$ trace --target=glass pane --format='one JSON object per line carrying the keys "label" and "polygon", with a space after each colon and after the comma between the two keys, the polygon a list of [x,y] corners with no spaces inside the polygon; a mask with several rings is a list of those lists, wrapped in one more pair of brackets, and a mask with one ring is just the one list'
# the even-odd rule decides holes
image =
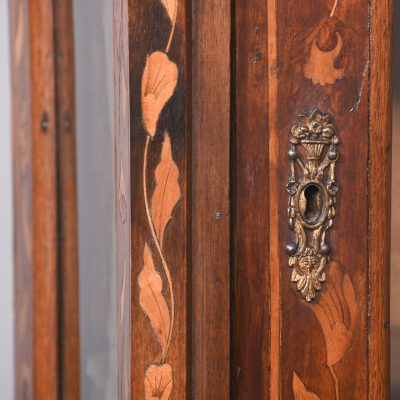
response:
{"label": "glass pane", "polygon": [[13,399],[14,393],[13,337],[13,282],[12,278],[13,266],[13,230],[12,183],[11,112],[9,41],[8,4],[7,0],[0,0],[0,7],[0,130],[0,182],[1,186],[0,211],[0,271],[1,275],[0,284],[0,393],[0,399],[9,400]]}
{"label": "glass pane", "polygon": [[79,238],[80,320],[81,377],[81,398],[87,400],[116,400],[116,332],[114,246],[114,203],[113,126],[112,23],[112,2],[108,0],[74,0],[74,32],[76,72],[77,152],[78,216]]}

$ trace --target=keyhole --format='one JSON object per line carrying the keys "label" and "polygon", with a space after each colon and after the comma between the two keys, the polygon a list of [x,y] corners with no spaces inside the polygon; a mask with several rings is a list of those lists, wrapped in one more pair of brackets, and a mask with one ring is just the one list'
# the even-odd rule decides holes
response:
{"label": "keyhole", "polygon": [[300,199],[300,210],[303,217],[306,222],[311,225],[316,223],[319,219],[321,215],[323,207],[323,197],[320,188],[316,185],[311,184],[307,186],[301,194]]}

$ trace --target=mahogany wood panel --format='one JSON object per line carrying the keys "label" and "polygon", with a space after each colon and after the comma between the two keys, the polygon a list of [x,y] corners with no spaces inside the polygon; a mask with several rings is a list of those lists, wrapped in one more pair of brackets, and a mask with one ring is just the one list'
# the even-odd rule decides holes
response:
{"label": "mahogany wood panel", "polygon": [[190,234],[188,223],[189,210],[187,161],[189,156],[189,134],[185,117],[190,110],[187,96],[188,74],[186,51],[186,21],[188,14],[185,0],[157,1],[129,0],[129,72],[131,140],[131,215],[132,249],[131,344],[132,398],[186,398],[189,390],[189,335],[188,318],[189,258],[188,249]]}
{"label": "mahogany wood panel", "polygon": [[[278,59],[291,60],[292,65],[285,68],[279,83],[280,93],[278,99],[279,104],[289,103],[289,109],[279,127],[279,132],[288,132],[297,115],[317,108],[330,114],[336,127],[339,141],[340,159],[337,164],[337,181],[339,186],[335,224],[327,236],[332,248],[331,259],[327,268],[327,281],[316,301],[318,308],[304,304],[293,289],[288,268],[281,275],[282,350],[281,355],[281,391],[283,398],[288,397],[295,389],[296,374],[307,389],[322,398],[331,399],[349,398],[366,399],[367,395],[365,388],[368,380],[367,361],[367,350],[368,338],[366,333],[368,292],[368,222],[367,218],[368,202],[367,192],[368,182],[368,93],[363,86],[367,78],[368,54],[368,1],[338,2],[335,10],[330,2],[323,1],[315,5],[310,13],[305,9],[295,12],[290,7],[278,6],[277,17],[280,28],[287,23],[292,27],[292,42],[288,41],[283,31],[278,29]],[[312,43],[325,52],[337,48],[339,42],[338,33],[342,39],[343,44],[333,66],[334,70],[343,70],[344,77],[324,85],[318,74],[320,70],[326,69],[331,65],[318,64],[311,79],[301,75],[305,70],[304,64],[310,62],[311,52],[306,53],[314,32],[320,36]],[[312,32],[303,29],[299,32],[291,21],[294,17]],[[280,229],[281,240],[285,241],[290,233],[285,229]],[[292,355],[307,349],[308,357],[303,358]],[[322,316],[333,313],[328,327]],[[285,157],[287,148],[280,146],[279,158]],[[286,206],[280,209],[280,218],[286,217]],[[287,262],[287,257],[281,245],[281,259]],[[285,205],[286,194],[280,197],[280,204]],[[284,84],[290,79],[294,83],[289,86]],[[351,300],[354,291],[356,304]],[[334,308],[342,310],[335,315]],[[302,330],[312,334],[301,335]],[[300,46],[305,42],[303,54]]]}
{"label": "mahogany wood panel", "polygon": [[116,224],[116,265],[117,297],[116,301],[117,307],[117,344],[118,348],[117,363],[117,381],[118,399],[131,399],[131,393],[131,338],[130,334],[131,328],[130,308],[131,286],[131,213],[130,190],[130,138],[129,81],[128,0],[113,0],[113,26],[114,102],[115,166],[115,202]]}
{"label": "mahogany wood panel", "polygon": [[76,210],[74,113],[74,88],[71,2],[43,1],[30,0],[29,2],[13,2],[10,8],[13,61],[13,87],[14,171],[15,175],[14,194],[16,200],[15,217],[15,240],[16,368],[16,398],[27,399],[77,399],[79,394],[79,354],[78,335]]}
{"label": "mahogany wood panel", "polygon": [[[337,1],[296,2],[268,1],[264,1],[236,2],[236,122],[235,167],[236,321],[235,350],[236,393],[238,398],[306,399],[386,399],[388,395],[388,278],[390,149],[390,90],[391,2]],[[340,157],[335,168],[338,187],[335,223],[326,235],[332,251],[326,270],[326,280],[311,302],[305,301],[295,287],[285,245],[294,239],[294,233],[289,229],[287,181],[290,174],[290,165],[287,154],[291,128],[301,114],[309,114],[317,108],[331,116],[336,132]],[[255,165],[265,165],[268,175],[260,170],[255,179],[261,178],[256,188],[266,193],[253,193],[251,175]],[[263,240],[266,248],[260,248],[256,239],[250,239],[254,229]],[[252,290],[248,289],[256,270],[263,286],[253,283]],[[266,43],[256,42],[263,32],[263,21],[268,37]],[[267,366],[265,381],[256,380],[260,371]],[[257,75],[262,70],[266,57],[268,65],[268,73]],[[267,273],[258,257],[264,253]],[[265,292],[268,300],[261,298]],[[267,74],[268,82],[262,83]]]}
{"label": "mahogany wood panel", "polygon": [[12,111],[13,146],[14,202],[14,276],[15,348],[15,395],[17,399],[28,400],[33,398],[33,304],[33,292],[32,284],[33,280],[32,195],[32,169],[31,102],[30,59],[29,32],[29,5],[27,0],[9,2],[10,21],[12,89],[13,104]]}
{"label": "mahogany wood panel", "polygon": [[33,142],[32,153],[33,197],[33,294],[34,314],[33,319],[34,339],[34,390],[35,398],[46,400],[58,398],[58,345],[57,272],[57,219],[56,154],[56,119],[55,96],[55,69],[53,31],[54,30],[53,5],[51,0],[42,1],[32,0],[29,8],[30,30],[30,49],[32,90],[31,94],[32,104],[32,138]]}
{"label": "mahogany wood panel", "polygon": [[72,6],[72,0],[54,0],[55,52],[56,105],[57,134],[57,196],[58,218],[58,274],[59,306],[58,310],[59,332],[59,345],[60,391],[63,400],[75,400],[79,398],[79,379],[80,375],[79,352],[79,324],[78,251],[76,168],[76,153],[75,85]]}
{"label": "mahogany wood panel", "polygon": [[230,114],[231,110],[230,97],[230,70],[231,2],[226,0],[210,0],[206,1],[193,1],[192,6],[192,181],[192,353],[192,397],[200,399],[230,399],[230,216]]}
{"label": "mahogany wood panel", "polygon": [[[277,192],[277,226],[271,226],[275,231],[277,246],[271,252],[276,251],[279,262],[279,285],[280,341],[272,342],[270,346],[280,346],[279,360],[271,360],[271,368],[279,367],[279,385],[276,392],[271,390],[271,398],[291,399],[299,392],[306,391],[324,399],[356,398],[367,399],[367,347],[368,255],[368,198],[366,194],[368,185],[368,93],[365,89],[365,81],[368,77],[368,1],[315,2],[313,6],[278,2],[274,11],[267,19],[276,23],[275,38],[276,65],[270,64],[277,72],[270,79],[276,79],[275,107],[270,109],[275,115],[270,137],[275,143],[276,153],[269,156],[276,157],[269,168],[277,170],[276,182],[271,182],[270,191]],[[331,259],[326,270],[327,280],[314,302],[307,304],[300,296],[292,282],[285,245],[292,237],[288,228],[287,217],[287,194],[285,190],[285,183],[289,174],[289,165],[286,154],[289,144],[289,132],[298,115],[307,114],[317,108],[332,115],[340,145],[340,159],[337,165],[337,181],[339,186],[336,221],[328,236],[328,240],[332,247]],[[325,54],[340,50],[332,62]],[[313,59],[315,46],[321,57]],[[337,75],[337,70],[343,70],[342,78]],[[327,322],[325,315],[331,315]],[[323,75],[328,69],[328,76]],[[356,305],[353,298],[355,292]]]}
{"label": "mahogany wood panel", "polygon": [[391,217],[390,213],[391,161],[392,140],[391,133],[391,96],[392,90],[391,67],[393,2],[389,0],[382,1],[372,0],[371,5],[371,22],[370,55],[371,68],[370,75],[370,134],[369,197],[369,321],[369,344],[368,348],[369,360],[369,383],[368,387],[369,399],[387,399],[389,395],[389,352],[388,352],[390,320],[390,227]]}
{"label": "mahogany wood panel", "polygon": [[234,189],[236,193],[235,200],[235,282],[235,302],[236,306],[235,331],[235,357],[236,395],[238,399],[268,399],[269,383],[270,378],[269,369],[269,292],[270,288],[268,262],[268,204],[269,200],[268,179],[268,56],[267,2],[255,0],[240,0],[236,2],[235,15],[236,60],[235,123],[235,151],[234,155],[235,175]]}

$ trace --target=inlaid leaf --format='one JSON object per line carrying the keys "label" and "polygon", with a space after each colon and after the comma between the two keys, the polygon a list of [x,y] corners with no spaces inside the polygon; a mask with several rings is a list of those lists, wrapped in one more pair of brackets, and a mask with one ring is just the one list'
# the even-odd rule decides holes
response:
{"label": "inlaid leaf", "polygon": [[160,161],[155,171],[156,185],[152,198],[151,206],[152,218],[157,236],[162,248],[165,229],[172,216],[173,211],[180,198],[180,189],[178,181],[179,175],[179,171],[172,157],[171,144],[170,136],[167,133],[164,138]]}
{"label": "inlaid leaf", "polygon": [[170,316],[167,304],[162,293],[162,280],[159,274],[155,269],[152,253],[146,242],[144,249],[144,253],[143,257],[144,261],[144,265],[143,269],[139,275],[138,280],[140,291],[140,305],[141,307],[148,317],[152,327],[161,345],[163,352],[167,342],[170,326]]}
{"label": "inlaid leaf", "polygon": [[151,365],[147,370],[145,374],[145,400],[169,400],[173,385],[172,367],[168,364],[163,364],[159,365]]}
{"label": "inlaid leaf", "polygon": [[319,302],[311,306],[311,309],[317,318],[325,337],[327,353],[327,366],[334,366],[342,360],[351,347],[358,318],[358,308],[354,288],[351,280],[348,275],[343,273],[342,269],[336,261],[332,261],[329,270],[329,279],[325,290],[321,294]]}
{"label": "inlaid leaf", "polygon": [[157,51],[151,54],[147,59],[142,79],[141,97],[142,103],[142,110],[143,122],[148,134],[154,137],[156,132],[157,124],[160,114],[165,105],[172,95],[177,84],[178,76],[178,69],[175,63],[171,61],[165,53]]}
{"label": "inlaid leaf", "polygon": [[161,0],[161,2],[165,8],[172,23],[174,22],[177,8],[177,1],[179,0]]}
{"label": "inlaid leaf", "polygon": [[295,400],[320,400],[320,398],[315,394],[308,390],[300,378],[296,373],[297,372],[293,372],[293,391]]}

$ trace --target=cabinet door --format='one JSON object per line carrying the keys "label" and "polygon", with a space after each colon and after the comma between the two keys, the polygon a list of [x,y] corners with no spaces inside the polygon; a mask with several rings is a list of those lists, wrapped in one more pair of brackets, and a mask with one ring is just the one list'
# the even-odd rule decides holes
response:
{"label": "cabinet door", "polygon": [[273,0],[267,1],[236,1],[236,107],[236,150],[235,265],[236,269],[235,378],[237,397],[243,399],[388,399],[389,270],[390,108],[391,2],[343,1],[286,2]]}
{"label": "cabinet door", "polygon": [[16,227],[17,398],[30,399],[235,399],[250,400],[349,399],[388,400],[389,263],[391,39],[391,0],[239,0],[118,0],[99,2],[17,0],[11,6],[13,66]]}

